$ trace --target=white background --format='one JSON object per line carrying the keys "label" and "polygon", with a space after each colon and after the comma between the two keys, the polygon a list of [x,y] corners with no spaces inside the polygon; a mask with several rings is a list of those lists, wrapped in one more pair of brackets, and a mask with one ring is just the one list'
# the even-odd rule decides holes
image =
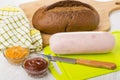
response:
{"label": "white background", "polygon": [[[120,30],[120,10],[116,11],[115,11],[110,15],[111,29],[110,31],[119,30]],[[120,80],[120,71],[119,71],[117,72],[116,72],[105,75],[90,79],[88,80]],[[18,6],[20,4],[31,1],[35,1],[33,0],[0,0],[0,7],[8,5],[13,5]],[[54,80],[54,79],[51,75],[47,78],[43,80]],[[96,0],[99,1],[109,1],[107,0]],[[34,80],[32,79],[24,79],[27,80]],[[0,77],[0,80],[4,80],[6,79],[1,79]],[[3,75],[0,75],[1,78]],[[17,79],[19,78],[15,79],[15,80],[19,80]],[[11,79],[7,79],[5,80],[9,80]],[[5,75],[4,75],[4,76],[8,77]],[[23,77],[22,80],[24,80]],[[2,63],[1,61],[0,64]],[[0,73],[2,72],[1,70]],[[39,79],[42,80],[44,79]],[[110,1],[112,0],[108,0]],[[1,57],[0,59],[2,59]],[[15,66],[14,68],[16,68]],[[20,71],[19,69],[18,71]],[[12,72],[11,74],[13,74]],[[22,75],[21,73],[20,75]]]}

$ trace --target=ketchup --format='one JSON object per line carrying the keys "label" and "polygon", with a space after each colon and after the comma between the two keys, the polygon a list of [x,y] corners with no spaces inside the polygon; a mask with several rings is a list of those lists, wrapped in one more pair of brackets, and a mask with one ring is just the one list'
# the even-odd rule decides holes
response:
{"label": "ketchup", "polygon": [[40,77],[46,74],[48,66],[48,62],[44,59],[40,57],[37,57],[33,58],[25,60],[23,67],[24,67],[24,68],[30,76],[35,76],[36,78],[36,76]]}

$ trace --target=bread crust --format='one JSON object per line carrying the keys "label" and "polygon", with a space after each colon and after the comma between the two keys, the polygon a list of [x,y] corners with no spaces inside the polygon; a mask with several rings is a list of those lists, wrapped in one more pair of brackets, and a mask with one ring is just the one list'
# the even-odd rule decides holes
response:
{"label": "bread crust", "polygon": [[60,1],[51,5],[44,7],[41,8],[36,11],[33,17],[32,22],[34,27],[44,33],[51,34],[57,33],[60,32],[67,32],[84,31],[91,31],[96,29],[99,23],[99,15],[95,9],[91,6],[87,4],[83,3],[79,1],[74,1],[68,0],[70,1]]}

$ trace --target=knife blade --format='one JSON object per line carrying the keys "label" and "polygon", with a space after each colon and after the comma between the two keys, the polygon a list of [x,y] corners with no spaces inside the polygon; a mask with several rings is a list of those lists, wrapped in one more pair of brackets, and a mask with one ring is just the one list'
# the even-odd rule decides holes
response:
{"label": "knife blade", "polygon": [[57,61],[69,63],[76,64],[84,65],[93,67],[102,68],[112,69],[112,70],[116,68],[116,64],[111,62],[106,62],[93,60],[81,59],[77,59],[69,58],[61,57],[53,56],[49,55],[41,54],[42,56],[46,57],[51,61]]}

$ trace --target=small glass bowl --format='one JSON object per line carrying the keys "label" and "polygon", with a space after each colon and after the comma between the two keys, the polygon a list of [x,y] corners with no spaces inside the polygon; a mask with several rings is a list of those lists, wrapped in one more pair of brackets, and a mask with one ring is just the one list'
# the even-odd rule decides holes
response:
{"label": "small glass bowl", "polygon": [[[28,53],[27,53],[21,58],[11,58],[6,55],[6,50],[4,50],[3,54],[4,56],[10,64],[19,65],[21,65],[25,59],[29,56],[29,50],[28,48]],[[26,49],[27,49],[27,48],[26,47]],[[21,51],[21,53],[22,53],[22,52]],[[16,52],[16,54],[17,54],[17,53]],[[10,54],[9,53],[9,55],[10,55]]]}
{"label": "small glass bowl", "polygon": [[30,57],[25,60],[22,65],[23,69],[28,73],[28,75],[34,78],[40,78],[45,76],[46,74],[47,76],[49,62],[45,59],[44,58],[39,56],[40,57],[35,56],[37,57],[33,56],[35,57]]}

